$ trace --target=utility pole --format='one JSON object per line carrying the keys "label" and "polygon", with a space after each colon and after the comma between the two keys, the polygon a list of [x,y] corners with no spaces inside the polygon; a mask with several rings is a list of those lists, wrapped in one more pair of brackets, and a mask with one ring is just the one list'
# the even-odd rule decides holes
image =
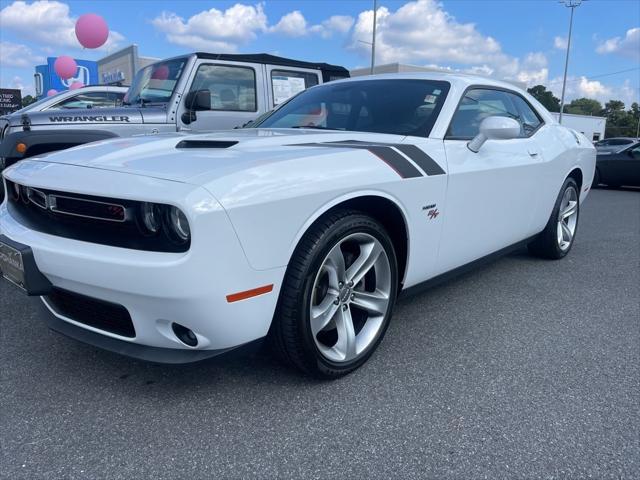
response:
{"label": "utility pole", "polygon": [[371,49],[371,62],[370,73],[373,74],[375,65],[375,51],[376,35],[377,13],[377,0],[373,0],[373,29]]}
{"label": "utility pole", "polygon": [[568,69],[569,58],[571,42],[572,32],[572,25],[573,21],[574,11],[576,7],[580,6],[583,0],[559,0],[559,2],[563,4],[567,7],[571,9],[570,18],[569,32],[568,36],[566,54],[565,65],[561,98],[561,103],[559,115],[559,123],[562,124],[562,119],[565,101],[565,93]]}

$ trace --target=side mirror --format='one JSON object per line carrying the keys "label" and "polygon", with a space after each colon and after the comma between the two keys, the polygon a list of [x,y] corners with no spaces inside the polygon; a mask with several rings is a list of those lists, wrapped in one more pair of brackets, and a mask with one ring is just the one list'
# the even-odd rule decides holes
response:
{"label": "side mirror", "polygon": [[209,89],[204,89],[200,90],[192,91],[187,94],[185,98],[185,109],[193,111],[200,111],[211,110],[211,95]]}
{"label": "side mirror", "polygon": [[467,147],[476,154],[487,140],[504,140],[518,138],[521,132],[521,126],[517,121],[511,118],[498,116],[491,116],[486,118],[481,122],[478,135],[468,142]]}

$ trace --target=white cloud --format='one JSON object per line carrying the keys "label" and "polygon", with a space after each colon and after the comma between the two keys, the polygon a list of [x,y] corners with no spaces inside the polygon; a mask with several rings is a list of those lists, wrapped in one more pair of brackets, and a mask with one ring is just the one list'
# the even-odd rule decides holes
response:
{"label": "white cloud", "polygon": [[258,32],[267,31],[267,18],[264,13],[262,4],[253,5],[246,5],[237,3],[224,11],[213,8],[196,14],[186,20],[172,12],[163,12],[151,21],[155,28],[164,33],[169,42],[182,46],[198,49],[209,49],[221,52],[233,52],[237,50],[239,45],[247,43],[256,38]]}
{"label": "white cloud", "polygon": [[276,25],[270,28],[270,32],[281,34],[291,37],[297,37],[307,35],[307,21],[298,9],[283,16]]}
{"label": "white cloud", "polygon": [[355,21],[353,17],[344,15],[333,15],[329,19],[322,22],[322,26],[324,27],[325,31],[334,32],[342,34],[346,33],[350,30],[353,25]]}
{"label": "white cloud", "polygon": [[33,67],[38,63],[45,61],[45,57],[33,54],[30,48],[25,45],[12,43],[13,42],[0,42],[0,65],[4,67],[23,68],[28,68]]}
{"label": "white cloud", "polygon": [[351,16],[337,15],[333,16],[319,24],[308,26],[308,22],[298,9],[283,16],[276,25],[269,28],[269,32],[292,37],[299,37],[311,34],[317,34],[326,39],[332,37],[334,33],[343,34],[347,33],[353,26],[354,20]]}
{"label": "white cloud", "polygon": [[614,53],[635,61],[640,61],[640,27],[628,29],[624,38],[618,36],[604,41],[597,46],[596,52],[600,54],[607,54]]}
{"label": "white cloud", "polygon": [[25,85],[21,77],[15,76],[10,83],[9,88],[13,88],[21,90],[22,98],[28,95],[35,96],[35,90],[33,85]]}
{"label": "white cloud", "polygon": [[554,39],[554,48],[561,50],[566,50],[568,44],[567,37],[557,36]]}
{"label": "white cloud", "polygon": [[544,84],[548,79],[547,59],[545,55],[539,52],[535,53],[529,53],[522,62],[516,77],[520,81],[525,83],[528,85]]}
{"label": "white cloud", "polygon": [[[401,62],[406,63],[445,63],[461,66],[464,70],[533,83],[539,83],[546,80],[548,74],[546,59],[542,53],[531,54],[522,61],[503,52],[500,44],[493,37],[484,35],[478,31],[474,23],[460,23],[443,9],[442,4],[433,0],[414,0],[406,3],[393,12],[386,7],[379,7],[377,15],[376,60],[379,63]],[[365,43],[371,41],[372,35],[373,10],[360,12],[348,48],[369,56],[370,46]]]}
{"label": "white cloud", "polygon": [[[565,96],[565,103],[569,104],[571,100],[578,98],[589,98],[599,100],[603,105],[610,100],[622,100],[628,109],[633,102],[639,102],[640,96],[638,90],[632,87],[632,82],[628,79],[624,81],[622,85],[607,85],[597,80],[590,80],[584,76],[569,76],[567,80]],[[549,82],[548,87],[559,99],[561,97],[562,85],[562,77],[557,77]]]}
{"label": "white cloud", "polygon": [[[60,47],[82,49],[75,35],[75,26],[76,18],[71,16],[69,6],[64,3],[56,1],[39,0],[34,2],[16,1],[0,10],[0,20],[3,30],[10,31],[20,38],[41,44],[43,49],[60,48]],[[119,45],[124,38],[121,34],[115,31],[110,31],[109,39],[99,50],[108,51]]]}

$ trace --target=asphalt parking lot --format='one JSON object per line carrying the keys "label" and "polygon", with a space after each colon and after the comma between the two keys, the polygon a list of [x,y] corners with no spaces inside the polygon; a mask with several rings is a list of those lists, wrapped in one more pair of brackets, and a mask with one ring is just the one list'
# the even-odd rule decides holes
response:
{"label": "asphalt parking lot", "polygon": [[369,363],[356,373],[335,382],[317,383],[283,367],[263,353],[222,363],[204,363],[181,368],[145,364],[94,349],[51,332],[35,320],[34,305],[5,282],[0,283],[1,447],[0,477],[9,479],[106,478],[379,478],[478,479],[483,478],[606,479],[640,479],[640,190],[595,190],[584,206],[576,243],[569,257],[559,262],[536,260],[521,251],[400,303],[385,341]]}

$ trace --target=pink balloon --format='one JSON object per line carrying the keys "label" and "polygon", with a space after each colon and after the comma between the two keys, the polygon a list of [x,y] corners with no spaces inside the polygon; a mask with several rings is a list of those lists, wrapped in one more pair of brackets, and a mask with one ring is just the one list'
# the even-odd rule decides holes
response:
{"label": "pink balloon", "polygon": [[77,65],[74,59],[68,56],[60,56],[55,60],[54,65],[54,69],[56,73],[59,77],[63,79],[67,79],[75,76],[77,69]]}
{"label": "pink balloon", "polygon": [[83,82],[77,81],[71,84],[69,88],[71,90],[75,90],[81,88],[85,86]]}
{"label": "pink balloon", "polygon": [[75,28],[76,37],[83,47],[92,49],[100,47],[107,41],[109,34],[109,29],[107,24],[101,16],[91,13],[80,16],[76,23]]}
{"label": "pink balloon", "polygon": [[47,97],[49,97],[57,94],[59,92],[55,89],[51,89],[47,91]]}
{"label": "pink balloon", "polygon": [[169,76],[169,69],[167,65],[162,65],[154,69],[154,70],[151,76],[151,79],[160,80],[166,80]]}

